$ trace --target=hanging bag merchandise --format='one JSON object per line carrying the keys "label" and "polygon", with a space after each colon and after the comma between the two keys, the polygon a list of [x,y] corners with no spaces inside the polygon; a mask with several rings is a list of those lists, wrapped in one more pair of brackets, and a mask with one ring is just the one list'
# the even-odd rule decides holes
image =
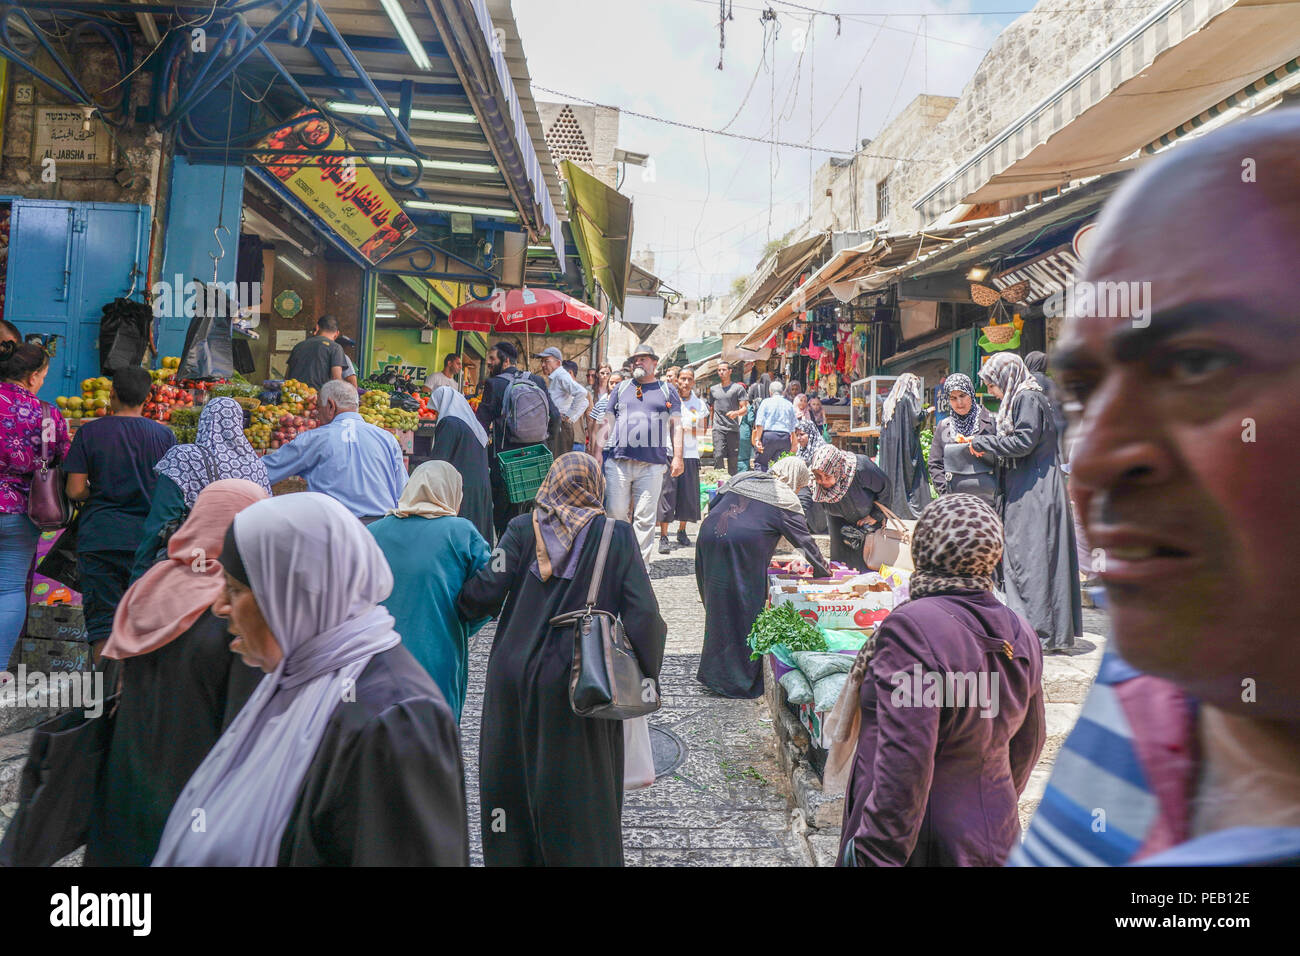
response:
{"label": "hanging bag merchandise", "polygon": [[36,469],[32,476],[27,511],[29,519],[39,530],[48,531],[65,527],[71,522],[75,504],[67,497],[63,472],[54,460],[52,451],[55,434],[55,425],[50,404],[42,400],[41,449]]}
{"label": "hanging bag merchandise", "polygon": [[648,715],[659,709],[661,704],[657,682],[646,677],[627,638],[622,622],[616,615],[596,608],[595,604],[605,568],[615,521],[607,515],[585,607],[552,618],[549,626],[563,635],[571,635],[574,647],[569,686],[569,696],[572,709],[577,716],[618,720]]}
{"label": "hanging bag merchandise", "polygon": [[912,571],[913,567],[910,545],[916,521],[902,519],[877,501],[876,505],[885,515],[885,520],[877,530],[866,532],[863,553],[864,562],[870,570],[878,570],[883,564]]}

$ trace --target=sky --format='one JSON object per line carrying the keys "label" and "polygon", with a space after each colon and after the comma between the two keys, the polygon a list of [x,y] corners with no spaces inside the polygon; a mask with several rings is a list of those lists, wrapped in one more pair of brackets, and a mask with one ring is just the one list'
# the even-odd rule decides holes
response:
{"label": "sky", "polygon": [[[807,217],[812,173],[836,151],[849,156],[857,139],[873,137],[919,93],[958,96],[997,34],[1033,5],[1033,0],[799,0],[798,4],[763,0],[729,0],[733,18],[726,23],[725,49],[719,50],[719,0],[512,0],[537,100],[585,99],[621,108],[619,147],[652,156],[647,168],[628,166],[620,190],[634,200],[634,251],[653,250],[656,275],[688,297],[727,293],[734,278],[751,274],[769,240],[778,240]],[[757,143],[634,117],[629,110],[691,126],[758,137]],[[771,147],[771,138],[797,145]],[[775,11],[775,21],[763,19],[765,9]]]}

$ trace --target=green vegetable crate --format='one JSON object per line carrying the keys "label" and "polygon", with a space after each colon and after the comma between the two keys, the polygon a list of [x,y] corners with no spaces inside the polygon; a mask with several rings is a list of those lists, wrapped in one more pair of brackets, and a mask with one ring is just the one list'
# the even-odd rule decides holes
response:
{"label": "green vegetable crate", "polygon": [[537,491],[553,461],[553,456],[545,445],[534,445],[499,453],[498,457],[509,498],[512,503],[520,503],[534,500]]}

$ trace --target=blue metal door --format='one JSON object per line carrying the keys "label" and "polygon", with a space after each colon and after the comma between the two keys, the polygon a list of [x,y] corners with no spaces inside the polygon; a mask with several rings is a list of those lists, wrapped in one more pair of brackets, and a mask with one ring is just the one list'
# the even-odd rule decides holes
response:
{"label": "blue metal door", "polygon": [[5,315],[24,334],[36,332],[60,336],[40,398],[52,401],[56,395],[79,395],[81,379],[99,375],[98,337],[102,306],[131,292],[143,299],[145,280],[142,274],[148,250],[148,206],[13,199]]}

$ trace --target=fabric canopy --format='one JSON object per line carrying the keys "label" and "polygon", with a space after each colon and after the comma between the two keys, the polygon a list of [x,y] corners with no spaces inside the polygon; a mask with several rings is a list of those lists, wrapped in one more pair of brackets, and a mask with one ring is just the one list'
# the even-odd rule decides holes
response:
{"label": "fabric canopy", "polygon": [[458,331],[491,332],[495,331],[538,334],[585,331],[604,318],[601,312],[557,290],[524,288],[498,292],[485,300],[469,302],[452,310],[449,317],[451,327]]}
{"label": "fabric canopy", "polygon": [[618,309],[623,309],[630,265],[632,226],[632,207],[629,199],[566,159],[561,164],[562,173],[569,186],[570,224],[580,255],[589,275],[593,277]]}

